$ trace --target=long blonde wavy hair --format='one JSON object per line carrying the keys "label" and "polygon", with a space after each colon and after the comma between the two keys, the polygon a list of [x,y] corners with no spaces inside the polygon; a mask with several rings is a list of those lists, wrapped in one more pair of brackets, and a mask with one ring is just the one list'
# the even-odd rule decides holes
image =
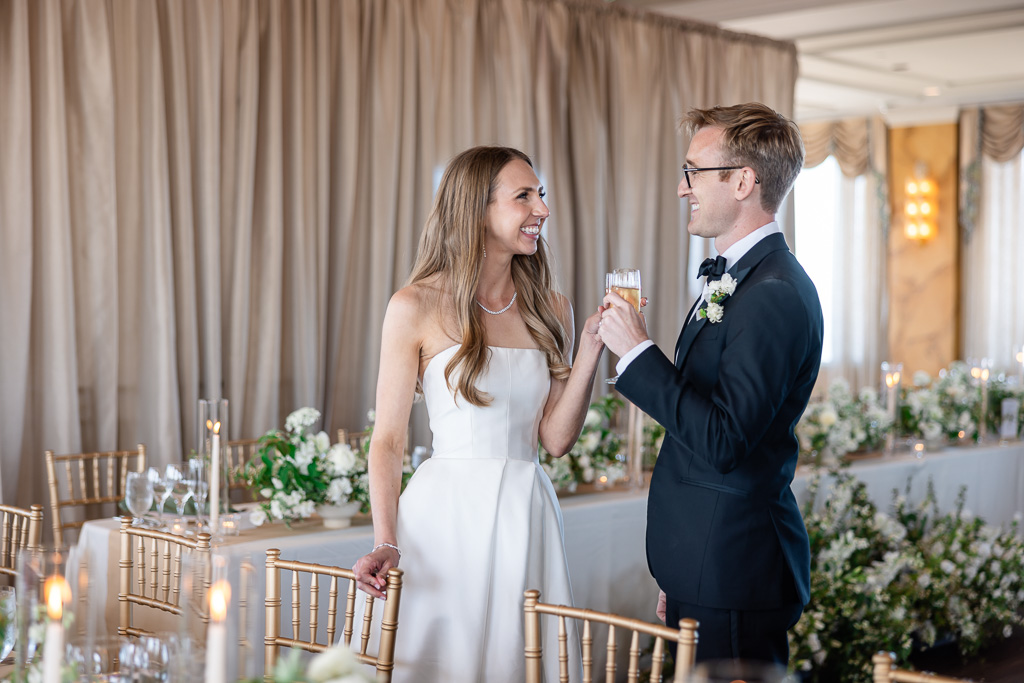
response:
{"label": "long blonde wavy hair", "polygon": [[[496,189],[498,175],[507,164],[518,159],[532,166],[531,158],[519,151],[508,147],[482,146],[468,149],[455,157],[445,170],[429,217],[421,237],[417,259],[407,284],[414,284],[439,274],[442,291],[453,300],[460,348],[445,367],[445,378],[451,391],[453,373],[458,369],[457,393],[476,406],[487,406],[492,398],[476,387],[477,380],[490,358],[480,311],[475,302],[482,266],[487,210]],[[545,240],[540,237],[535,254],[528,256],[514,254],[511,267],[520,313],[532,337],[546,357],[551,376],[564,380],[571,370],[565,360],[571,352],[569,337],[559,317]]]}

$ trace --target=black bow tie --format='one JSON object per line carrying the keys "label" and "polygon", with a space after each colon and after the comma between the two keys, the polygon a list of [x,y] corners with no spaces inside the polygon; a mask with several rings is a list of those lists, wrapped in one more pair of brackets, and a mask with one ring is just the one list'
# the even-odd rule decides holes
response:
{"label": "black bow tie", "polygon": [[715,279],[720,279],[726,270],[726,259],[720,255],[714,258],[706,258],[700,265],[697,278],[709,276]]}

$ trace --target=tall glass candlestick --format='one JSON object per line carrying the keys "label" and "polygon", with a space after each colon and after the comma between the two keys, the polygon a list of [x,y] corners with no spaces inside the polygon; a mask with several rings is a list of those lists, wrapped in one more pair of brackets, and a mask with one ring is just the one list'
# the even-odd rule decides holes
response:
{"label": "tall glass candlestick", "polygon": [[890,454],[894,453],[898,418],[897,415],[898,395],[902,374],[902,363],[892,363],[887,361],[881,364],[882,377],[886,400],[886,413],[891,425],[886,437],[885,453]]}
{"label": "tall glass candlestick", "polygon": [[978,420],[978,443],[984,442],[987,437],[988,397],[988,385],[990,374],[991,361],[988,359],[982,359],[977,363],[972,365],[971,371],[971,375],[978,385],[980,389],[980,398]]}
{"label": "tall glass candlestick", "polygon": [[228,431],[228,399],[206,400],[202,398],[199,402],[199,421],[198,455],[209,463],[208,472],[208,489],[210,534],[218,538],[219,530],[219,522],[222,515],[230,511],[229,491],[230,477],[229,464],[223,456],[222,439],[227,439]]}

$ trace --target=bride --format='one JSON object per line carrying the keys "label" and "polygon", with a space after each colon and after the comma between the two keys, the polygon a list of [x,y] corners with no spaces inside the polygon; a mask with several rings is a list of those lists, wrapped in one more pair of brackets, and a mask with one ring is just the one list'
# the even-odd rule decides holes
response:
{"label": "bride", "polygon": [[[469,683],[524,680],[522,606],[524,589],[538,588],[547,602],[572,604],[560,509],[549,479],[538,463],[538,439],[553,456],[568,453],[581,432],[603,346],[597,337],[599,312],[586,319],[575,366],[571,366],[574,327],[571,306],[564,296],[555,292],[541,229],[550,212],[530,159],[518,150],[500,147],[476,147],[459,154],[445,170],[408,284],[392,296],[384,319],[376,405],[376,421],[369,453],[375,548],[354,565],[359,586],[364,591],[381,598],[388,569],[401,565],[405,572],[393,681]],[[433,435],[433,455],[419,467],[399,500],[402,461],[413,396],[418,390],[424,395]],[[557,645],[554,632],[546,634],[545,648],[552,652]]]}

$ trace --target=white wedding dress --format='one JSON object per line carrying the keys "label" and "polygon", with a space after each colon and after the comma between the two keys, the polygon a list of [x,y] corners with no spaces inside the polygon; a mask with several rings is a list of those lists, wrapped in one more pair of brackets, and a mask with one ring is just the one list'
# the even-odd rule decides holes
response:
{"label": "white wedding dress", "polygon": [[[417,470],[399,500],[397,539],[403,555],[400,564],[405,573],[396,640],[395,683],[519,683],[525,678],[522,594],[529,588],[539,589],[544,602],[573,604],[564,546],[561,514],[551,482],[538,463],[538,429],[551,381],[544,353],[534,349],[490,347],[490,360],[477,385],[493,399],[488,407],[475,407],[463,399],[455,400],[446,383],[443,369],[458,347],[451,347],[434,356],[425,369],[422,385],[433,435],[433,454]],[[543,620],[546,681],[557,681],[557,629],[553,619]],[[577,633],[570,632],[571,662],[579,662]],[[582,676],[572,671],[573,682]]]}

